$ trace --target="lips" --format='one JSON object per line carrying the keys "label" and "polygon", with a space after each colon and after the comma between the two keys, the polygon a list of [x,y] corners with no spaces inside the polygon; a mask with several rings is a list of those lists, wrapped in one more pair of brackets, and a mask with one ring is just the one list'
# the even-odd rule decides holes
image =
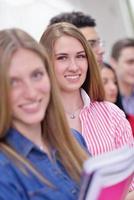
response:
{"label": "lips", "polygon": [[114,98],[118,95],[114,94],[110,94],[111,95],[109,96]]}
{"label": "lips", "polygon": [[103,59],[101,58],[97,60],[98,64],[101,65],[103,64]]}
{"label": "lips", "polygon": [[19,106],[23,111],[29,113],[33,113],[38,111],[40,107],[41,100],[38,101],[30,103],[26,103],[22,105]]}
{"label": "lips", "polygon": [[77,80],[80,78],[80,74],[75,74],[77,75],[65,75],[64,77],[68,80],[72,81]]}

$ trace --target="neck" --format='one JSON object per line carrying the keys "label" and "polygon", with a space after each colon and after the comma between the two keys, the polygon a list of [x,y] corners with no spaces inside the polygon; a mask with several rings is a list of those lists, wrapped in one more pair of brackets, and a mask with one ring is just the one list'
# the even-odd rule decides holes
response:
{"label": "neck", "polygon": [[78,92],[67,93],[63,93],[63,91],[61,95],[63,105],[66,112],[71,113],[75,111],[81,107],[83,106],[83,101],[81,96],[80,91],[76,91]]}
{"label": "neck", "polygon": [[65,113],[67,117],[68,122],[70,127],[75,129],[79,131],[79,132],[83,131],[81,129],[81,124],[79,116],[79,114],[81,110],[84,105],[80,92],[80,90],[78,90],[78,91],[70,93],[63,93],[62,91],[61,95],[62,101],[64,107]]}
{"label": "neck", "polygon": [[15,122],[14,120],[13,127],[14,127],[23,135],[30,140],[43,151],[48,154],[49,157],[51,157],[49,149],[49,146],[45,140],[44,142],[44,139],[42,135],[41,124],[42,123],[40,123],[33,125],[29,125],[28,123],[28,125],[17,122],[19,121]]}
{"label": "neck", "polygon": [[41,125],[40,123],[35,125],[28,125],[17,122],[18,123],[14,122],[13,126],[23,135],[30,140],[35,144],[38,146],[42,145],[43,142],[41,129]]}
{"label": "neck", "polygon": [[119,81],[119,88],[121,95],[126,96],[130,96],[132,94],[134,86],[123,82]]}

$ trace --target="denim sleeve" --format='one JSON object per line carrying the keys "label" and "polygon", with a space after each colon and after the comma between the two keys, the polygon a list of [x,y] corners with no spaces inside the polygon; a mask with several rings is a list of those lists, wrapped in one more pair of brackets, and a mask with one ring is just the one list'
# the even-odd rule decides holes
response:
{"label": "denim sleeve", "polygon": [[83,149],[86,150],[86,151],[90,156],[91,154],[88,150],[86,143],[83,137],[80,132],[79,132],[75,129],[71,129],[72,132],[74,136],[77,140]]}
{"label": "denim sleeve", "polygon": [[[0,158],[0,200],[29,200],[26,191],[25,193],[25,188],[22,187],[17,181],[17,175],[16,178],[14,178],[15,176],[14,170],[10,170],[12,169],[11,165],[9,165],[9,168],[5,161],[1,159],[1,156]],[[12,171],[12,173],[10,172]]]}
{"label": "denim sleeve", "polygon": [[[0,200],[13,200],[11,199],[16,200],[29,200],[27,197],[26,193],[21,191],[20,193],[19,190],[14,186],[16,185],[13,185],[10,181],[6,181],[6,183],[4,180],[0,180]],[[6,177],[6,174],[5,175]]]}
{"label": "denim sleeve", "polygon": [[18,190],[15,189],[13,185],[12,187],[12,185],[8,183],[4,183],[4,182],[0,180],[0,200],[13,200],[11,199],[16,200],[27,200],[29,199],[25,198],[25,196],[21,194],[19,194]]}

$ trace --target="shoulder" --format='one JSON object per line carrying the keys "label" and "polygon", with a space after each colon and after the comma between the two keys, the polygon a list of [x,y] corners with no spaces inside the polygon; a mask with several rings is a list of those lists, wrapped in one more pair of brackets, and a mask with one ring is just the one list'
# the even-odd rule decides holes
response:
{"label": "shoulder", "polygon": [[99,113],[103,114],[107,113],[108,116],[108,114],[110,115],[114,117],[114,116],[119,117],[117,116],[121,117],[126,118],[125,114],[119,107],[112,103],[107,101],[97,102],[98,101],[91,103],[89,109],[92,111],[96,111],[94,110],[98,111],[98,114],[101,114]]}
{"label": "shoulder", "polygon": [[[10,181],[12,180],[14,182],[16,175],[19,171],[17,166],[14,162],[12,158],[11,160],[7,155],[0,151],[0,169],[1,179],[3,180],[7,180],[8,183],[10,179]],[[5,175],[6,173],[6,177]]]}
{"label": "shoulder", "polygon": [[[2,152],[0,150],[0,168],[1,180],[6,180],[8,183],[9,178],[11,180],[10,178],[13,178],[13,170],[14,172],[13,167],[11,160],[7,157],[9,156],[7,156]],[[6,177],[5,175],[6,173]]]}
{"label": "shoulder", "polygon": [[122,143],[123,145],[123,142],[127,141],[126,143],[132,144],[132,146],[134,141],[133,139],[132,130],[129,122],[126,117],[125,113],[117,106],[114,104],[110,102],[105,101],[103,102],[94,102],[92,106],[97,110],[102,120],[110,124],[110,126],[114,131],[117,137],[117,134],[119,139],[119,136]]}
{"label": "shoulder", "polygon": [[6,155],[2,152],[0,152],[0,178],[1,184],[6,184],[4,183],[8,184],[12,182],[13,184],[14,180],[13,182],[14,179],[12,166],[11,162]]}
{"label": "shoulder", "polygon": [[[127,129],[131,129],[128,121],[125,114],[119,107],[112,103],[105,101],[100,102],[96,101],[95,102],[91,102],[89,106],[83,109],[81,114],[81,118],[86,124],[89,127],[93,126],[97,128],[98,131],[98,127],[108,127],[106,128],[113,132],[114,131],[115,133],[115,129],[119,126],[120,126],[120,130]],[[122,126],[121,124],[123,124],[123,128]]]}
{"label": "shoulder", "polygon": [[1,150],[0,152],[0,169],[4,168],[9,165],[10,161],[9,163],[9,159]]}
{"label": "shoulder", "polygon": [[16,172],[15,167],[13,167],[12,163],[8,157],[1,152],[0,153],[0,199],[4,200],[8,200],[13,198],[15,200],[27,200],[26,195],[23,188],[18,181],[17,173]]}

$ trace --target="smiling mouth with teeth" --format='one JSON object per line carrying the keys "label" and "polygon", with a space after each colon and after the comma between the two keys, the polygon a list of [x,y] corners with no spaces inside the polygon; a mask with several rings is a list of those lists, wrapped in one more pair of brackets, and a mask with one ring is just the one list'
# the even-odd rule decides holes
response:
{"label": "smiling mouth with teeth", "polygon": [[34,112],[38,111],[41,100],[39,101],[37,101],[32,103],[28,103],[21,106],[20,106],[24,111],[29,112]]}
{"label": "smiling mouth with teeth", "polygon": [[78,75],[65,75],[65,78],[75,79],[80,77],[79,73]]}

